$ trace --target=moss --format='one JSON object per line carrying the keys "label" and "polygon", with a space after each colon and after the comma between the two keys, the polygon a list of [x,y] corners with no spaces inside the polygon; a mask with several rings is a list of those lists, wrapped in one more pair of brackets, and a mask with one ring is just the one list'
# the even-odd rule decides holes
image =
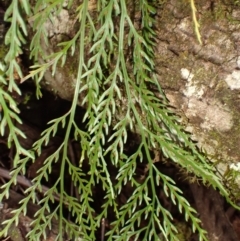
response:
{"label": "moss", "polygon": [[225,133],[224,134],[221,139],[222,147],[228,147],[226,151],[232,156],[237,156],[239,155],[239,151],[240,135],[239,137],[240,129],[240,99],[237,98],[239,91],[233,91],[227,88],[223,84],[219,86],[218,87],[218,91],[216,91],[216,98],[220,100],[223,104],[227,106],[229,110],[230,110],[233,117],[233,127],[229,132]]}
{"label": "moss", "polygon": [[11,240],[16,241],[24,241],[24,237],[23,239],[20,229],[14,225],[10,225],[12,226],[9,228],[8,234],[11,239]]}

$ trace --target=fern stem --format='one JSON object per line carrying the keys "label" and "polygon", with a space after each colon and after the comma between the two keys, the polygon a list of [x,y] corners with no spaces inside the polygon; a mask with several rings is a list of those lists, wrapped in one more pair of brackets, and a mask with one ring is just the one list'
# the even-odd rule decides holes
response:
{"label": "fern stem", "polygon": [[[81,78],[83,70],[84,60],[84,54],[85,38],[85,33],[86,23],[88,8],[88,0],[84,0],[82,4],[82,13],[80,21],[81,21],[81,25],[80,29],[81,29],[80,37],[79,60],[78,71],[76,83],[72,105],[70,111],[69,121],[67,127],[66,133],[64,139],[63,156],[61,166],[61,170],[60,174],[61,178],[60,183],[60,206],[59,213],[60,211],[59,229],[61,233],[62,234],[63,230],[64,230],[63,223],[61,219],[62,216],[63,218],[64,191],[65,189],[64,184],[65,162],[66,162],[64,157],[67,157],[68,147],[68,143],[70,136],[70,132],[72,128],[74,120],[75,113],[79,95],[79,91],[81,84]],[[62,235],[60,235],[60,241],[64,240],[63,239],[63,235]]]}

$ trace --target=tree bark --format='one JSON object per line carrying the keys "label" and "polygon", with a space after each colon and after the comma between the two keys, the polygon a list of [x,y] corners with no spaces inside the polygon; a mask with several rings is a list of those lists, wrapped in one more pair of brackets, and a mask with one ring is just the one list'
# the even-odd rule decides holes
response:
{"label": "tree bark", "polygon": [[[191,132],[202,148],[215,157],[223,160],[219,165],[219,170],[224,173],[229,163],[240,160],[239,148],[240,138],[239,132],[240,126],[240,107],[239,103],[240,87],[240,65],[239,42],[240,32],[239,21],[240,11],[237,3],[220,1],[202,1],[197,5],[198,17],[203,44],[198,43],[194,29],[192,14],[189,2],[173,0],[160,3],[157,8],[155,28],[157,32],[155,60],[159,82],[163,88],[171,104],[176,108],[176,112],[182,116],[186,130]],[[68,58],[63,68],[58,67],[53,77],[50,70],[46,72],[42,85],[58,94],[62,98],[72,100],[74,88],[74,82],[76,78],[78,51],[76,51],[76,55]],[[45,26],[50,45],[48,47],[42,40],[42,46],[48,54],[55,52],[57,43],[71,38],[79,27],[76,21],[76,14],[66,9],[62,9],[59,14],[47,22]],[[89,8],[93,15],[96,10],[96,1],[90,1]],[[133,12],[137,25],[139,20],[139,12]],[[84,93],[80,93],[79,104],[84,97]],[[85,49],[87,58],[89,49]],[[40,63],[44,61],[39,58]]]}
{"label": "tree bark", "polygon": [[228,1],[228,5],[225,1],[202,1],[197,5],[198,13],[198,18],[203,45],[198,43],[194,29],[189,3],[186,3],[172,0],[163,5],[162,9],[158,11],[157,26],[157,52],[156,57],[158,77],[160,83],[163,87],[168,98],[186,120],[186,129],[193,133],[193,136],[208,153],[223,160],[219,166],[220,172],[225,172],[227,162],[238,161],[240,156],[239,151],[239,144],[240,140],[239,131],[239,103],[240,75],[239,38],[240,34],[239,23],[239,7],[234,5],[232,1]]}
{"label": "tree bark", "polygon": [[200,218],[203,224],[203,228],[208,231],[208,237],[210,241],[235,241],[240,240],[236,233],[227,216],[224,209],[224,201],[220,194],[216,191],[214,189],[201,186],[196,183],[192,183],[190,186],[192,192],[195,200],[196,209],[200,215]]}

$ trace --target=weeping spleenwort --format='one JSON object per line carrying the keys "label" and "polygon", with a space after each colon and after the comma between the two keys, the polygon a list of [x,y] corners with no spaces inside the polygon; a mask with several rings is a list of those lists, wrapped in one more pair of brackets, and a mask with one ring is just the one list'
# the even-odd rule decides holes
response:
{"label": "weeping spleenwort", "polygon": [[[157,168],[152,153],[157,150],[188,172],[195,175],[218,190],[230,202],[228,192],[222,184],[214,169],[205,156],[200,153],[195,145],[183,130],[178,119],[168,107],[168,103],[155,75],[154,53],[156,21],[155,17],[159,2],[143,0],[134,1],[116,0],[97,0],[93,8],[93,1],[84,0],[76,6],[76,2],[60,0],[52,2],[45,0],[36,0],[33,7],[28,0],[13,0],[4,17],[10,24],[5,40],[8,50],[0,77],[1,135],[4,135],[5,128],[9,129],[8,145],[15,147],[14,167],[11,180],[3,185],[0,202],[4,196],[8,196],[11,185],[16,183],[17,174],[26,172],[27,162],[34,162],[36,156],[40,155],[43,148],[62,126],[67,128],[64,139],[55,152],[48,156],[33,181],[33,185],[26,190],[26,195],[18,209],[14,210],[12,217],[4,222],[5,226],[0,233],[6,235],[13,222],[18,222],[20,213],[26,214],[28,201],[38,202],[35,191],[41,190],[41,179],[47,179],[55,162],[60,162],[60,176],[39,202],[41,207],[36,214],[28,236],[29,240],[39,240],[47,235],[47,227],[51,227],[52,221],[57,219],[59,231],[56,240],[63,240],[66,234],[68,238],[81,238],[85,240],[96,240],[96,229],[100,228],[102,220],[108,216],[109,209],[113,210],[115,218],[110,224],[110,229],[105,235],[105,240],[136,240],[140,237],[144,240],[159,240],[160,233],[167,240],[177,240],[177,229],[174,225],[171,213],[161,205],[155,189],[161,185],[166,195],[192,225],[193,231],[197,230],[200,240],[207,240],[206,233],[201,227],[195,211],[183,196],[176,183]],[[79,59],[75,85],[75,89],[71,107],[65,115],[51,121],[40,137],[34,144],[31,150],[25,150],[18,139],[25,136],[13,123],[21,123],[18,107],[9,92],[14,91],[20,94],[21,92],[14,80],[16,73],[24,81],[30,78],[36,83],[38,97],[41,96],[39,85],[47,70],[52,70],[52,75],[68,61],[70,54]],[[61,12],[63,6],[75,13],[79,28],[70,40],[59,43],[58,50],[50,55],[44,52],[41,41],[48,45],[48,39],[45,27],[46,22],[55,17]],[[17,57],[23,52],[22,47],[26,42],[27,29],[25,20],[30,18],[33,35],[30,45],[30,57],[34,63],[29,74],[24,78]],[[82,152],[78,165],[73,165],[68,155],[70,131],[74,131],[74,139],[79,143],[79,147]],[[87,130],[82,131],[74,121],[75,111],[82,92],[84,96],[80,104],[86,107],[85,121]],[[93,209],[93,188],[100,184],[105,195],[100,214]],[[124,151],[129,137],[129,131],[136,132],[139,137],[139,142],[135,152],[128,156]],[[65,189],[64,176],[67,169],[81,200],[71,196]],[[142,161],[146,157],[148,170],[144,179],[140,182],[135,176],[137,162]],[[120,208],[117,200],[127,182],[131,184],[134,192]],[[190,1],[198,39],[200,38],[194,2]],[[65,218],[63,210],[65,205],[74,218],[74,223]],[[81,167],[85,160],[89,160],[90,168],[89,173],[84,173]],[[57,192],[59,200],[54,209],[50,210],[49,206]],[[116,177],[112,178],[109,168],[109,161],[118,171]],[[134,9],[140,17],[136,24],[130,13]],[[150,221],[140,227],[141,222],[146,219]],[[47,60],[40,63],[39,58]]]}

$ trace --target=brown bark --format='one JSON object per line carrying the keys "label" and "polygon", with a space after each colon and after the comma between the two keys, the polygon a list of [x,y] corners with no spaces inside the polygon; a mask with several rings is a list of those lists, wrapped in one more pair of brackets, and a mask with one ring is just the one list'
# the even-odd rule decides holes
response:
{"label": "brown bark", "polygon": [[198,185],[197,183],[191,183],[190,187],[194,197],[196,209],[200,215],[201,220],[204,228],[208,233],[208,237],[210,241],[235,241],[239,240],[239,239],[226,214],[224,208],[224,201],[218,192],[210,188]]}

